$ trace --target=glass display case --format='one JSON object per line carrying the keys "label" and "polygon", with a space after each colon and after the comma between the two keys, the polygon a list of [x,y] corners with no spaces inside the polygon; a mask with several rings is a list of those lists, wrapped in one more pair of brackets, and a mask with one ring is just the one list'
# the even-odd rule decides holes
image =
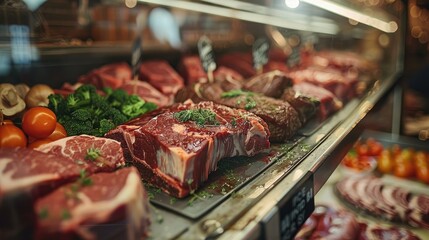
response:
{"label": "glass display case", "polygon": [[[176,71],[180,73],[184,57],[199,54],[198,44],[203,36],[210,40],[216,65],[231,68],[248,80],[264,71],[279,70],[294,79],[307,79],[301,81],[316,81],[319,87],[330,89],[341,103],[331,112],[312,117],[289,138],[280,142],[273,142],[267,154],[260,154],[250,158],[235,157],[222,160],[204,184],[184,198],[176,198],[143,181],[150,203],[150,226],[147,232],[149,239],[291,239],[314,208],[314,196],[329,177],[361,132],[359,124],[379,100],[392,90],[402,73],[403,64],[406,6],[399,0],[366,1],[362,0],[267,0],[261,1],[163,0],[39,1],[6,1],[0,1],[0,83],[36,85],[45,83],[54,89],[63,89],[66,84],[72,85],[80,81],[80,77],[104,65],[123,62],[133,67],[132,53],[137,49],[141,54],[141,62],[164,59]],[[120,220],[98,226],[97,236],[103,239],[115,239],[129,223]],[[252,51],[259,39],[268,44],[265,67],[253,68]],[[183,75],[185,86],[192,83]],[[322,101],[319,107],[326,107]],[[295,84],[302,80],[293,80]]]}

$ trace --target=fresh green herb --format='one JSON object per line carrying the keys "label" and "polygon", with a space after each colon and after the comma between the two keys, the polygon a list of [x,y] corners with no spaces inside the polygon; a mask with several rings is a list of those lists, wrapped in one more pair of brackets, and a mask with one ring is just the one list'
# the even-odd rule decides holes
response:
{"label": "fresh green herb", "polygon": [[249,110],[256,107],[256,105],[257,105],[255,100],[251,97],[250,96],[246,96],[246,100],[245,109],[248,110]]}
{"label": "fresh green herb", "polygon": [[46,219],[49,215],[48,209],[47,207],[43,207],[40,211],[38,215],[39,219]]}
{"label": "fresh green herb", "polygon": [[221,98],[232,98],[243,95],[249,93],[241,90],[241,89],[238,89],[234,90],[230,90],[232,91],[225,92],[221,94]]}
{"label": "fresh green herb", "polygon": [[82,187],[83,186],[91,186],[93,183],[91,178],[86,178],[82,179],[80,183]]}
{"label": "fresh green herb", "polygon": [[236,118],[233,117],[231,121],[231,125],[234,127],[238,126],[237,125]]}
{"label": "fresh green herb", "polygon": [[71,213],[67,210],[69,209],[63,209],[63,211],[61,213],[61,218],[62,220],[66,220],[71,218]]}
{"label": "fresh green herb", "polygon": [[203,201],[209,198],[212,198],[213,196],[214,195],[205,191],[201,191],[199,192],[195,192],[191,193],[191,197],[192,196],[188,201],[187,204],[188,206],[192,206],[194,203],[194,202],[198,200]]}
{"label": "fresh green herb", "polygon": [[171,204],[169,205],[174,205],[176,203],[177,199],[178,198],[171,197],[169,203]]}
{"label": "fresh green herb", "polygon": [[[240,96],[245,96],[245,104],[244,108],[247,110],[249,110],[257,106],[256,102],[253,97],[255,93],[251,92],[244,91],[237,89],[239,90],[232,90],[221,94],[221,98],[232,98]],[[238,105],[240,105],[242,103],[242,99],[238,99],[236,103]]]}
{"label": "fresh green herb", "polygon": [[191,110],[185,110],[174,113],[174,118],[181,122],[194,121],[197,125],[201,127],[205,125],[219,125],[219,123],[216,118],[216,114],[212,111],[207,109],[193,109]]}
{"label": "fresh green herb", "polygon": [[86,153],[85,159],[94,161],[99,157],[101,156],[101,153],[99,149],[91,147],[87,151],[87,155]]}
{"label": "fresh green herb", "polygon": [[148,192],[148,197],[150,200],[155,198],[155,196],[153,192]]}

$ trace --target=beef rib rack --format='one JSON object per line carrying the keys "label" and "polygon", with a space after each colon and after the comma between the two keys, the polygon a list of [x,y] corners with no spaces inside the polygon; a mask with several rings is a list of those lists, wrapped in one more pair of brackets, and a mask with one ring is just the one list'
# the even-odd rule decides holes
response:
{"label": "beef rib rack", "polygon": [[262,119],[253,114],[243,110],[234,109],[211,102],[201,102],[197,104],[189,102],[172,106],[169,111],[164,110],[159,112],[160,114],[149,119],[144,115],[140,118],[142,122],[137,119],[119,126],[105,135],[121,142],[126,156],[131,157],[130,161],[138,168],[144,180],[176,197],[182,198],[188,195],[190,191],[198,188],[208,177],[209,173],[216,170],[218,161],[223,158],[237,156],[252,156],[265,151],[270,147],[268,127]]}

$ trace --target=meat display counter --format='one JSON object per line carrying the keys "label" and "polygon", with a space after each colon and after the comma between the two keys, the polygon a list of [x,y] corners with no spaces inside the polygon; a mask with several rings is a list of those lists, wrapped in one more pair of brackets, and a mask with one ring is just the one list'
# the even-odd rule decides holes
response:
{"label": "meat display counter", "polygon": [[[215,57],[219,65],[230,67],[249,79],[262,69],[253,69],[252,62],[245,66],[237,56],[229,53],[245,52],[250,55],[254,43],[263,38],[271,47],[268,58],[277,62],[270,70],[281,70],[294,79],[309,79],[322,72],[318,84],[334,91],[341,102],[341,106],[330,114],[324,113],[309,120],[290,137],[280,143],[272,143],[268,154],[261,154],[251,157],[232,157],[219,162],[217,168],[200,188],[189,191],[190,195],[184,198],[175,198],[150,185],[145,185],[150,200],[151,224],[149,232],[149,239],[291,239],[314,209],[314,196],[324,184],[360,133],[359,124],[379,100],[392,90],[402,73],[406,8],[400,0],[364,1],[311,0],[281,1],[218,1],[152,0],[128,1],[103,1],[89,4],[85,1],[74,2],[50,1],[32,11],[27,11],[14,7],[17,12],[24,11],[25,21],[5,19],[2,26],[5,32],[0,53],[0,74],[2,82],[34,84],[43,82],[59,90],[66,83],[75,83],[79,77],[102,65],[120,61],[130,63],[133,43],[137,42],[142,51],[142,61],[154,59],[164,59],[180,72],[180,64],[183,56],[194,55],[198,52],[197,45],[203,35],[211,40]],[[57,25],[65,23],[67,13],[47,19],[56,4],[65,4],[71,11],[72,23],[67,31]],[[113,225],[100,225],[103,239],[114,239],[118,236]],[[340,81],[349,81],[353,77],[356,81],[349,86]],[[331,79],[340,76],[328,68],[341,72],[341,80]],[[27,52],[18,52],[17,45],[24,46]],[[2,8],[14,8],[5,1]],[[352,97],[344,92],[352,88]]]}

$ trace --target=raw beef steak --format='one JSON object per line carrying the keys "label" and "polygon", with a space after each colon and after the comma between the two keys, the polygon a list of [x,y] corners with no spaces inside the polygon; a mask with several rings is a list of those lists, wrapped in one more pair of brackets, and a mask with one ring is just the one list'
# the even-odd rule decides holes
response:
{"label": "raw beef steak", "polygon": [[[128,167],[112,173],[100,173],[89,176],[82,174],[80,178],[75,182],[65,185],[37,201],[34,206],[34,210],[37,215],[37,225],[35,233],[35,239],[107,239],[112,237],[108,233],[114,229],[115,234],[120,234],[122,239],[140,239],[147,234],[149,223],[149,208],[147,195],[140,180],[140,175],[134,167]],[[107,226],[102,226],[109,223],[115,223]]]}
{"label": "raw beef steak", "polygon": [[0,235],[2,239],[28,239],[31,235],[31,227],[34,220],[33,210],[31,210],[33,201],[37,198],[51,191],[62,184],[72,181],[78,177],[81,170],[81,166],[77,165],[65,157],[45,153],[26,148],[0,148],[0,211],[1,215],[0,220]]}
{"label": "raw beef steak", "polygon": [[87,135],[82,135],[78,136],[72,136],[61,139],[55,141],[41,146],[35,149],[35,150],[67,158],[72,162],[80,166],[90,173],[99,172],[112,171],[125,165],[125,161],[122,148],[119,142],[111,139],[91,136]]}
{"label": "raw beef steak", "polygon": [[260,118],[253,114],[242,110],[238,110],[208,102],[201,102],[197,104],[189,102],[173,106],[170,112],[165,112],[149,120],[142,118],[144,123],[132,125],[128,124],[120,126],[105,135],[126,144],[125,149],[128,149],[134,165],[138,167],[144,180],[162,189],[173,196],[182,198],[188,195],[190,191],[199,187],[208,177],[209,173],[216,170],[218,161],[223,158],[237,156],[251,156],[267,150],[270,145],[269,140],[269,131],[266,124]]}
{"label": "raw beef steak", "polygon": [[154,60],[152,61],[146,61],[141,64],[140,71],[140,76],[141,80],[147,81],[161,92],[166,95],[174,95],[178,90],[184,86],[184,81],[178,73],[171,67],[167,61],[163,60]]}

